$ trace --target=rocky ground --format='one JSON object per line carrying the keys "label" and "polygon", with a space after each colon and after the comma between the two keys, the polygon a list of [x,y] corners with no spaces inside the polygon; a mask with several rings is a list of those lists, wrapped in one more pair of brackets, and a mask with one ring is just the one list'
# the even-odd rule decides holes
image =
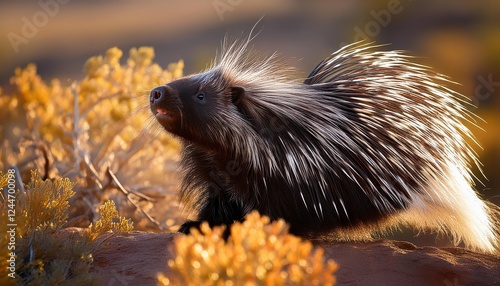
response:
{"label": "rocky ground", "polygon": [[[389,240],[382,240],[368,243],[354,243],[322,244],[327,258],[334,259],[340,266],[337,272],[337,285],[443,285],[447,286],[472,285],[500,285],[500,257],[491,255],[480,254],[459,248],[418,247],[408,242]],[[126,236],[113,236],[103,240],[94,255],[94,270],[98,277],[98,285],[156,285],[156,277],[159,272],[169,273],[167,261],[173,257],[173,240],[177,233],[152,233],[136,232]]]}

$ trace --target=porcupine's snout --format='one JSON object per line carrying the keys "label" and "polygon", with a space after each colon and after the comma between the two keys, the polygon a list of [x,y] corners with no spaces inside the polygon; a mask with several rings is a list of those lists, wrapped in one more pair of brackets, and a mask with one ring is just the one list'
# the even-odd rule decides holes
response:
{"label": "porcupine's snout", "polygon": [[150,99],[150,109],[152,113],[156,118],[160,124],[169,130],[178,117],[178,114],[176,106],[178,106],[178,93],[174,89],[167,85],[154,87],[150,92],[149,101]]}
{"label": "porcupine's snout", "polygon": [[151,106],[152,106],[163,100],[164,98],[168,96],[168,89],[165,87],[167,86],[160,86],[153,88],[150,93],[150,102]]}

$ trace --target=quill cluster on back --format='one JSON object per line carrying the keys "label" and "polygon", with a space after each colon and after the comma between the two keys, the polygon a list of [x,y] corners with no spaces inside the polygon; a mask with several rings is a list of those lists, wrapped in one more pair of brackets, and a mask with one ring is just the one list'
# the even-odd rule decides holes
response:
{"label": "quill cluster on back", "polygon": [[265,58],[248,48],[249,41],[225,43],[222,52],[209,69],[201,73],[187,76],[153,89],[150,94],[150,109],[166,131],[179,137],[184,145],[182,161],[183,177],[180,202],[187,208],[196,211],[196,220],[185,222],[180,231],[187,233],[190,227],[198,226],[201,221],[207,221],[212,225],[225,224],[229,225],[254,209],[274,219],[282,218],[289,222],[291,232],[306,237],[327,237],[341,240],[370,238],[373,234],[401,224],[448,234],[457,243],[463,241],[466,247],[485,252],[497,252],[499,244],[498,211],[494,206],[480,199],[473,188],[471,165],[478,163],[475,154],[465,141],[473,136],[461,121],[475,119],[465,106],[466,98],[445,87],[447,79],[425,67],[412,63],[403,53],[395,51],[381,52],[366,44],[356,44],[344,47],[321,62],[304,81],[290,78],[293,69],[285,67],[275,55]]}

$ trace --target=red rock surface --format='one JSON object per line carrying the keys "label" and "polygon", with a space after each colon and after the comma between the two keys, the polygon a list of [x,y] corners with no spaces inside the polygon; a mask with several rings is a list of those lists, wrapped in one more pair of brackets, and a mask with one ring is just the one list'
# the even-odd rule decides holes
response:
{"label": "red rock surface", "polygon": [[[366,243],[356,243],[320,244],[325,250],[325,255],[338,263],[340,267],[336,274],[338,285],[442,285],[447,286],[476,285],[500,285],[500,256],[481,254],[459,248],[417,247],[411,243],[398,241],[383,240]],[[156,285],[156,275],[160,272],[168,273],[167,261],[173,257],[173,238],[179,234],[169,233],[143,233],[137,232],[126,236],[114,236],[103,240],[94,254],[93,271],[98,275],[98,285]]]}
{"label": "red rock surface", "polygon": [[462,248],[417,247],[409,242],[384,240],[365,243],[348,243],[324,245],[325,255],[335,260],[341,266],[337,272],[338,285],[437,285],[450,286],[473,285],[500,285],[500,257],[476,253]]}
{"label": "red rock surface", "polygon": [[112,236],[103,241],[94,253],[93,271],[97,274],[98,285],[156,285],[156,277],[159,272],[168,273],[168,268],[167,261],[173,257],[173,238],[178,234],[170,233],[150,233],[136,232],[129,235],[123,236]]}

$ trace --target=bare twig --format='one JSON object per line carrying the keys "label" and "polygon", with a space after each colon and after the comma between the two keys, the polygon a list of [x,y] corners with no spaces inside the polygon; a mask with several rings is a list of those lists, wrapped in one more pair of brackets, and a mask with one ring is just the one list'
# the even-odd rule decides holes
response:
{"label": "bare twig", "polygon": [[150,221],[159,229],[161,229],[160,227],[160,223],[155,219],[149,215],[146,211],[130,198],[129,194],[133,194],[124,188],[124,186],[120,183],[118,179],[115,175],[110,169],[108,166],[107,173],[111,179],[114,183],[118,190],[119,190],[124,194],[127,199],[135,208],[143,213],[148,219]]}
{"label": "bare twig", "polygon": [[113,143],[116,139],[116,135],[117,136],[121,133],[123,129],[123,125],[118,127],[112,131],[108,132],[107,136],[103,140],[100,145],[97,153],[94,160],[97,164],[102,161],[105,157],[107,155],[110,153],[109,149]]}
{"label": "bare twig", "polygon": [[119,168],[121,169],[122,166],[126,166],[126,163],[135,155],[142,150],[144,146],[148,143],[147,140],[143,140],[142,138],[137,137],[135,138],[134,138],[130,144],[131,146],[127,152],[120,158],[120,163]]}
{"label": "bare twig", "polygon": [[133,188],[135,192],[139,192],[141,193],[144,191],[149,190],[153,190],[157,192],[158,193],[164,193],[162,194],[155,195],[152,197],[159,198],[163,198],[167,195],[164,194],[165,192],[172,193],[172,192],[167,191],[164,189],[160,187],[156,186],[134,186]]}
{"label": "bare twig", "polygon": [[31,232],[29,243],[29,261],[31,264],[34,260],[35,256],[35,252],[33,244],[35,233],[33,229]]}
{"label": "bare twig", "polygon": [[87,166],[88,170],[92,173],[94,181],[99,188],[99,189],[103,189],[103,186],[101,180],[99,179],[99,175],[97,171],[92,163],[89,159],[88,156],[84,156],[84,161]]}
{"label": "bare twig", "polygon": [[21,193],[25,193],[24,185],[21,177],[20,172],[16,164],[11,167],[15,170],[16,179],[18,183],[19,189]]}
{"label": "bare twig", "polygon": [[84,109],[81,115],[80,113],[80,117],[85,118],[87,117],[88,113],[92,111],[96,105],[97,106],[100,103],[106,100],[111,99],[120,95],[120,93],[115,93],[113,94],[108,96],[104,96],[99,98],[91,105],[85,110]]}
{"label": "bare twig", "polygon": [[152,202],[156,202],[156,199],[150,197],[146,195],[135,190],[132,190],[128,191],[132,194],[133,194],[145,200]]}
{"label": "bare twig", "polygon": [[49,153],[45,144],[43,144],[43,141],[38,144],[38,149],[42,152],[44,160],[45,160],[44,167],[44,171],[45,173],[42,179],[45,180],[46,180],[49,178],[50,166]]}

